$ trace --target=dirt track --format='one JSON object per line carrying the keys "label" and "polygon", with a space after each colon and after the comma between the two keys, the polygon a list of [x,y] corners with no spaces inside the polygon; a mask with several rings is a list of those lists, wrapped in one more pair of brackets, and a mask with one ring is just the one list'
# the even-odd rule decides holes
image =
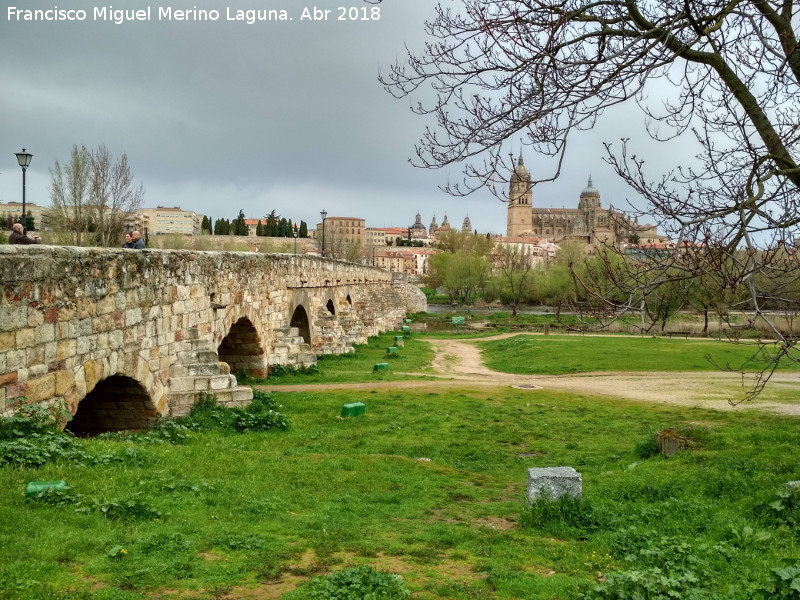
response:
{"label": "dirt track", "polygon": [[[480,351],[473,342],[501,339],[520,334],[505,334],[477,340],[451,340],[427,339],[435,351],[435,357],[431,364],[432,372],[408,374],[436,377],[437,381],[422,381],[418,380],[343,384],[257,386],[261,389],[280,391],[305,391],[319,389],[418,389],[466,387],[489,387],[526,385],[587,395],[603,395],[650,402],[725,410],[761,409],[785,414],[800,415],[800,373],[785,373],[773,376],[766,390],[757,400],[734,407],[728,401],[742,397],[742,378],[740,374],[720,372],[598,372],[583,374],[551,376],[543,375],[511,375],[490,370],[482,363]],[[788,387],[797,391],[798,402],[791,403],[771,401],[771,396],[777,391]]]}

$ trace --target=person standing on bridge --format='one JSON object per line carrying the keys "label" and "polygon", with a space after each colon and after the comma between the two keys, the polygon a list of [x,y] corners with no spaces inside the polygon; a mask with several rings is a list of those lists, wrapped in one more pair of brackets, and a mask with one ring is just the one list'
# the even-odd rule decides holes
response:
{"label": "person standing on bridge", "polygon": [[122,246],[122,248],[132,248],[133,244],[132,238],[131,234],[127,233],[125,235],[125,241]]}
{"label": "person standing on bridge", "polygon": [[141,239],[141,235],[138,230],[134,230],[131,235],[132,239],[132,244],[128,247],[135,249],[145,249],[146,247],[144,240]]}
{"label": "person standing on bridge", "polygon": [[10,244],[18,244],[22,245],[27,244],[40,244],[41,240],[38,238],[33,238],[29,237],[23,233],[23,227],[21,223],[15,223],[12,227],[12,231],[7,242]]}

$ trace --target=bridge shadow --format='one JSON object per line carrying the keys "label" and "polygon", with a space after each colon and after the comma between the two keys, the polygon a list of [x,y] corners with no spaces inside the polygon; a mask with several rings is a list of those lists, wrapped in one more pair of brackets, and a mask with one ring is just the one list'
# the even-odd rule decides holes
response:
{"label": "bridge shadow", "polygon": [[149,395],[142,385],[135,380],[126,376],[114,375],[99,382],[91,392],[79,403],[77,412],[64,428],[79,437],[90,437],[101,433],[143,429],[158,420],[158,414]]}
{"label": "bridge shadow", "polygon": [[299,335],[303,338],[304,342],[310,346],[312,342],[311,337],[310,325],[308,315],[305,309],[302,305],[298,305],[292,315],[290,322],[290,327],[298,329]]}
{"label": "bridge shadow", "polygon": [[231,373],[235,374],[243,370],[253,377],[265,377],[267,373],[264,352],[259,335],[254,325],[248,318],[242,317],[232,325],[228,335],[223,339],[218,348],[219,361],[227,363],[230,367]]}

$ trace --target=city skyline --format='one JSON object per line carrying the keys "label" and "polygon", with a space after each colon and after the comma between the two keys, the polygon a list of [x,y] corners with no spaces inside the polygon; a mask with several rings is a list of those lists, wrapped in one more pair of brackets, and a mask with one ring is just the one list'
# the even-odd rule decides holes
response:
{"label": "city skyline", "polygon": [[[293,21],[227,22],[221,2],[209,0],[196,6],[222,11],[219,21],[158,21],[154,4],[152,21],[92,20],[92,4],[78,0],[60,8],[87,10],[86,21],[23,21],[2,14],[0,47],[10,59],[0,64],[0,76],[5,83],[0,101],[0,202],[21,200],[21,174],[13,153],[24,147],[34,155],[27,173],[27,201],[49,207],[49,168],[67,161],[73,144],[94,148],[104,143],[115,157],[126,153],[136,180],[145,186],[145,207],[176,206],[214,218],[234,218],[241,208],[250,219],[275,211],[314,224],[323,208],[331,215],[360,216],[376,227],[411,225],[415,211],[441,219],[445,213],[458,225],[468,214],[476,231],[503,234],[506,228],[506,205],[484,189],[464,198],[452,197],[438,189],[461,179],[459,166],[434,171],[415,168],[407,162],[428,121],[410,112],[410,100],[395,100],[376,79],[404,56],[404,45],[419,48],[423,42],[423,22],[434,10],[431,2],[386,0],[378,5],[355,2],[354,7],[379,7],[379,20],[339,21],[335,10],[326,21],[301,20],[303,3],[291,0],[284,5]],[[643,119],[631,119],[629,110],[609,111],[594,130],[575,138],[557,182],[536,187],[532,203],[544,207],[573,206],[591,174],[605,204],[627,210],[630,192],[603,161],[603,142],[643,135]],[[521,149],[534,177],[549,176],[554,166],[528,148]],[[34,0],[25,9],[52,9],[52,5]],[[669,152],[660,151],[653,162],[669,161]],[[517,155],[521,142],[512,140],[508,150]]]}

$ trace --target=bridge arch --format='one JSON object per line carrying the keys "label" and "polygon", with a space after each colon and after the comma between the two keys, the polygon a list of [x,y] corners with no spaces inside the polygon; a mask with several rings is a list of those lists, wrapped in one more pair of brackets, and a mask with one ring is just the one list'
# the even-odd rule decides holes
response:
{"label": "bridge arch", "polygon": [[233,323],[217,349],[219,360],[226,363],[230,366],[231,373],[235,374],[243,370],[253,377],[265,377],[267,373],[265,362],[265,354],[261,338],[252,321],[246,317],[241,317]]}
{"label": "bridge arch", "polygon": [[146,388],[134,379],[124,375],[113,375],[100,381],[79,403],[75,414],[66,426],[65,429],[80,437],[88,437],[107,432],[143,429],[157,421],[159,415]]}
{"label": "bridge arch", "polygon": [[308,313],[302,304],[298,304],[294,309],[290,321],[290,327],[296,327],[298,330],[305,343],[311,345],[311,328]]}

